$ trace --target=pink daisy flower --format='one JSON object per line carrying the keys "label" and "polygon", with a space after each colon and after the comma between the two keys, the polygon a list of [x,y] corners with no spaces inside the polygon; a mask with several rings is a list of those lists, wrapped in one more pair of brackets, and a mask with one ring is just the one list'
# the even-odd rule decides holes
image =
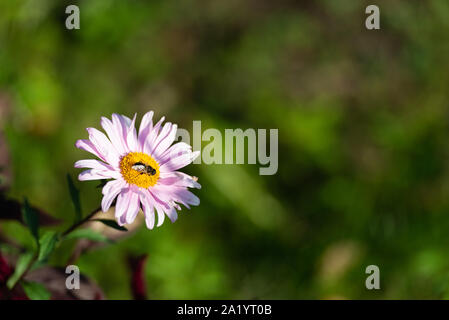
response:
{"label": "pink daisy flower", "polygon": [[102,211],[107,212],[116,198],[115,213],[118,224],[122,225],[132,223],[141,209],[144,214],[147,227],[151,230],[155,224],[155,211],[158,217],[157,226],[162,225],[166,214],[173,223],[177,218],[177,210],[181,210],[180,203],[190,209],[189,205],[199,205],[200,201],[188,188],[201,188],[196,178],[183,173],[177,170],[189,164],[199,155],[199,151],[193,152],[191,146],[181,141],[172,145],[176,137],[177,125],[167,122],[162,126],[165,116],[153,126],[153,111],[149,111],[143,117],[137,134],[135,125],[136,115],[132,120],[124,115],[112,114],[112,120],[102,116],[101,124],[107,135],[94,128],[87,128],[89,139],[76,141],[76,147],[91,153],[100,159],[79,160],[75,164],[75,168],[89,168],[79,175],[79,180],[113,179],[103,187]]}

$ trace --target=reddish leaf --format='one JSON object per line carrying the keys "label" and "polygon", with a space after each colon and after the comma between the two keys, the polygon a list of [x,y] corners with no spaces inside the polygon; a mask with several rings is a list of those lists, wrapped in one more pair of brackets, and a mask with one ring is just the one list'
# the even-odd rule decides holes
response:
{"label": "reddish leaf", "polygon": [[8,190],[11,182],[12,176],[10,168],[10,159],[9,154],[8,147],[1,131],[0,132],[0,192],[4,192],[4,191]]}
{"label": "reddish leaf", "polygon": [[6,282],[9,277],[13,272],[13,270],[9,265],[6,260],[0,252],[0,286],[6,284]]}
{"label": "reddish leaf", "polygon": [[4,285],[2,286],[0,286],[0,300],[29,300],[28,298],[21,287],[22,286],[17,286],[11,291]]}
{"label": "reddish leaf", "polygon": [[146,300],[147,298],[146,286],[145,282],[144,269],[147,258],[147,255],[143,255],[136,258],[135,257],[129,258],[129,264],[132,271],[132,275],[131,286],[133,296],[135,300]]}
{"label": "reddish leaf", "polygon": [[8,289],[6,283],[8,278],[13,274],[14,270],[4,256],[0,252],[0,300],[26,300],[28,299],[20,285],[16,286],[12,291]]}
{"label": "reddish leaf", "polygon": [[[23,223],[22,214],[21,207],[22,209],[22,204],[15,200],[10,199],[6,199],[0,195],[0,220],[14,220],[19,221]],[[55,218],[41,210],[35,207],[31,208],[38,213],[39,225],[48,226],[60,224],[60,220]]]}

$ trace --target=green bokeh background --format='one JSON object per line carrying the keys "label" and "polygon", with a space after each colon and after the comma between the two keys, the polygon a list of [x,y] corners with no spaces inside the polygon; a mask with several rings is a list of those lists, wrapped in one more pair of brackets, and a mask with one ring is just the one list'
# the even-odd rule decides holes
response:
{"label": "green bokeh background", "polygon": [[[65,221],[65,227],[73,220],[73,209],[66,186],[65,173],[78,174],[72,163],[89,155],[73,146],[77,139],[87,137],[84,127],[99,127],[99,118],[117,112],[131,116],[137,111],[139,118],[149,109],[191,131],[193,120],[201,120],[203,128],[279,128],[279,170],[275,176],[259,176],[257,165],[191,165],[183,171],[199,177],[202,189],[194,192],[201,198],[201,206],[182,210],[177,223],[166,222],[151,232],[144,228],[117,244],[90,251],[77,261],[81,271],[95,280],[110,299],[131,299],[130,272],[125,257],[149,253],[145,272],[149,299],[282,299],[368,298],[372,299],[449,298],[449,2],[445,0],[411,1],[375,0],[381,11],[381,30],[365,29],[365,7],[372,2],[353,0],[293,1],[217,0],[143,1],[97,0],[81,1],[21,0],[0,2],[0,97],[4,129],[11,155],[14,180],[9,195],[17,200],[27,196],[30,201]],[[79,182],[85,213],[98,205],[102,195],[95,182]],[[77,3],[81,12],[81,30],[65,29],[65,6]],[[365,289],[365,267],[371,264],[380,266],[381,290]],[[27,245],[32,242],[24,228],[13,221],[0,225],[3,231]],[[67,254],[60,247],[51,264],[64,265]]]}

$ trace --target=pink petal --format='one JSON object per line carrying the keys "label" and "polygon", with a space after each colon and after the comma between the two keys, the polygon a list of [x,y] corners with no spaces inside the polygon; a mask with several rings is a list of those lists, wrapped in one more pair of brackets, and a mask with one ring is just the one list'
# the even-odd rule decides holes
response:
{"label": "pink petal", "polygon": [[139,195],[138,193],[131,190],[130,200],[129,203],[126,215],[126,222],[127,224],[131,224],[135,219],[140,209],[140,204]]}
{"label": "pink petal", "polygon": [[117,219],[117,221],[120,225],[122,222],[121,218],[123,215],[126,219],[125,213],[126,214],[129,204],[132,193],[130,189],[131,188],[126,188],[118,195],[116,204],[115,209],[115,216]]}
{"label": "pink petal", "polygon": [[128,147],[126,139],[128,131],[128,127],[127,123],[129,122],[129,125],[132,121],[130,119],[124,116],[120,115],[114,113],[112,116],[112,122],[114,129],[116,132],[120,140],[123,147],[126,151],[127,154],[130,151]]}
{"label": "pink petal", "polygon": [[157,227],[160,227],[163,223],[165,218],[165,214],[161,206],[157,205],[155,205],[156,211],[157,211],[158,219]]}
{"label": "pink petal", "polygon": [[184,173],[177,171],[173,171],[175,172],[161,173],[158,183],[165,185],[172,185],[180,187],[184,187],[195,188],[201,189],[201,185],[192,177]]}
{"label": "pink petal", "polygon": [[179,202],[186,206],[186,207],[190,209],[190,205],[199,205],[200,201],[198,197],[184,187],[168,186],[161,185],[157,185],[151,188],[152,193],[157,195],[162,198],[162,200],[168,203],[171,201]]}
{"label": "pink petal", "polygon": [[149,133],[152,131],[153,127],[152,119],[153,115],[153,111],[150,111],[145,114],[142,119],[139,129],[138,141],[139,147],[139,151],[143,152],[144,149],[144,145]]}
{"label": "pink petal", "polygon": [[121,121],[124,127],[125,128],[129,128],[131,126],[132,120],[128,117],[124,115],[119,115],[117,116],[121,117]]}
{"label": "pink petal", "polygon": [[165,119],[165,117],[162,117],[159,121],[152,129],[149,133],[144,142],[143,148],[143,152],[149,154],[151,154],[152,149],[154,145],[156,139],[159,133],[160,128],[162,123]]}
{"label": "pink petal", "polygon": [[162,129],[160,133],[159,133],[152,144],[151,152],[150,152],[151,154],[155,153],[157,148],[161,141],[165,139],[171,131],[172,123],[168,122],[162,127]]}
{"label": "pink petal", "polygon": [[127,135],[126,138],[127,144],[130,151],[138,151],[138,143],[136,130],[135,126],[136,114],[135,114],[131,124],[128,129]]}
{"label": "pink petal", "polygon": [[176,221],[178,217],[178,215],[176,209],[173,207],[169,208],[171,209],[165,211],[167,215],[171,221],[172,223]]}
{"label": "pink petal", "polygon": [[166,172],[170,171],[174,171],[186,166],[192,162],[200,153],[199,151],[194,151],[196,152],[186,153],[181,155],[177,157],[171,159],[165,163],[160,167],[160,170]]}
{"label": "pink petal", "polygon": [[74,167],[77,168],[88,168],[100,170],[113,170],[115,169],[111,166],[101,161],[93,159],[88,159],[86,160],[80,160],[76,162],[75,161]]}
{"label": "pink petal", "polygon": [[164,207],[168,209],[169,208],[169,204],[171,200],[170,196],[169,196],[168,192],[161,192],[160,189],[156,189],[156,186],[155,186],[148,190],[151,198],[153,198],[153,202],[155,205],[159,205]]}
{"label": "pink petal", "polygon": [[144,130],[148,129],[151,129],[152,127],[152,120],[154,113],[153,111],[148,111],[142,118],[141,123],[139,129],[139,136]]}
{"label": "pink petal", "polygon": [[[153,189],[152,187],[150,192],[150,190],[146,190],[143,192],[149,192],[147,193],[146,194],[145,201],[150,202],[155,209],[156,209],[158,216],[158,223],[157,225],[158,227],[162,225],[165,217],[165,212],[170,210],[172,208],[167,203],[171,200],[168,198],[166,198],[167,202],[165,202],[158,197],[158,196],[154,194]],[[174,214],[170,212],[171,216],[171,220],[172,219],[174,218]],[[161,196],[165,196],[162,193]]]}
{"label": "pink petal", "polygon": [[121,131],[117,129],[117,127],[107,118],[102,116],[101,121],[101,125],[106,132],[112,144],[115,148],[120,156],[121,156],[125,155],[128,151],[123,138],[121,135]]}
{"label": "pink petal", "polygon": [[150,229],[150,230],[154,228],[155,220],[154,208],[150,201],[149,196],[144,195],[140,197],[141,203],[142,201],[142,206],[145,217],[146,224],[148,229]]}
{"label": "pink petal", "polygon": [[168,176],[170,177],[163,178],[159,178],[158,182],[156,183],[160,184],[158,183],[165,185],[172,185],[174,184],[180,180],[179,177],[173,176]]}
{"label": "pink petal", "polygon": [[180,142],[175,144],[168,149],[160,156],[157,158],[159,164],[162,165],[168,161],[184,154],[191,153],[192,151],[192,147],[186,143],[182,142]]}
{"label": "pink petal", "polygon": [[97,150],[102,154],[109,164],[114,166],[118,166],[120,158],[116,150],[112,145],[110,141],[105,134],[98,130],[94,128],[87,128],[89,135],[89,139],[94,145]]}
{"label": "pink petal", "polygon": [[89,140],[83,139],[79,139],[81,140],[77,140],[76,144],[74,145],[78,148],[86,151],[93,154],[104,161],[107,161],[103,155],[97,150],[93,143]]}
{"label": "pink petal", "polygon": [[125,225],[126,223],[126,216],[125,214],[121,216],[118,220],[118,224],[121,226]]}
{"label": "pink petal", "polygon": [[[161,139],[157,143],[156,148],[155,146],[154,153],[157,155],[162,155],[172,144],[175,140],[177,131],[177,125],[173,124],[170,128],[169,132]],[[159,136],[162,136],[162,132],[161,135]]]}
{"label": "pink petal", "polygon": [[189,204],[191,205],[198,206],[200,203],[200,199],[194,194],[188,190],[184,189],[184,190],[181,189],[176,192],[176,193],[179,198],[185,205]]}
{"label": "pink petal", "polygon": [[103,197],[101,205],[102,205],[102,211],[106,213],[109,209],[113,201],[116,197],[121,191],[122,189],[126,187],[126,183],[124,181],[120,180],[115,180],[107,183],[103,188],[102,192],[104,196]]}
{"label": "pink petal", "polygon": [[106,171],[102,171],[95,169],[89,169],[79,174],[78,179],[81,181],[94,180],[109,179],[113,178],[115,179],[119,179],[121,178],[121,174],[119,172],[110,170]]}

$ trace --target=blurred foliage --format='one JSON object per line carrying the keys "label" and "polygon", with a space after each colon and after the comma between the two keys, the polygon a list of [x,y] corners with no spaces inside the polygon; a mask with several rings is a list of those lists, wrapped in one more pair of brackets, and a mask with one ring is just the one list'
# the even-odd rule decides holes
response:
{"label": "blurred foliage", "polygon": [[[272,176],[259,176],[256,165],[192,165],[183,170],[199,177],[201,206],[182,210],[178,222],[149,231],[143,228],[128,238],[88,252],[77,261],[81,271],[97,281],[109,299],[131,299],[128,256],[149,254],[145,270],[149,299],[280,298],[296,299],[309,298],[449,298],[449,122],[449,2],[442,0],[376,0],[381,10],[381,31],[369,31],[364,28],[366,2],[354,0],[208,1],[187,0],[154,2],[109,0],[81,1],[21,0],[0,2],[0,117],[10,150],[13,175],[10,196],[21,200],[24,196],[68,223],[73,221],[73,209],[66,186],[66,173],[77,175],[72,163],[89,155],[73,147],[76,139],[88,137],[84,127],[99,126],[100,117],[115,112],[141,116],[150,109],[191,131],[193,120],[202,120],[203,128],[279,128],[279,172]],[[85,211],[97,207],[102,195],[95,182],[77,183]],[[32,242],[25,228],[13,221],[0,224],[4,233],[29,246]],[[371,263],[381,267],[381,291],[365,289],[365,267]],[[81,30],[65,30],[66,5],[78,3],[81,13]],[[61,247],[51,262],[54,266],[65,266],[70,246]]]}

